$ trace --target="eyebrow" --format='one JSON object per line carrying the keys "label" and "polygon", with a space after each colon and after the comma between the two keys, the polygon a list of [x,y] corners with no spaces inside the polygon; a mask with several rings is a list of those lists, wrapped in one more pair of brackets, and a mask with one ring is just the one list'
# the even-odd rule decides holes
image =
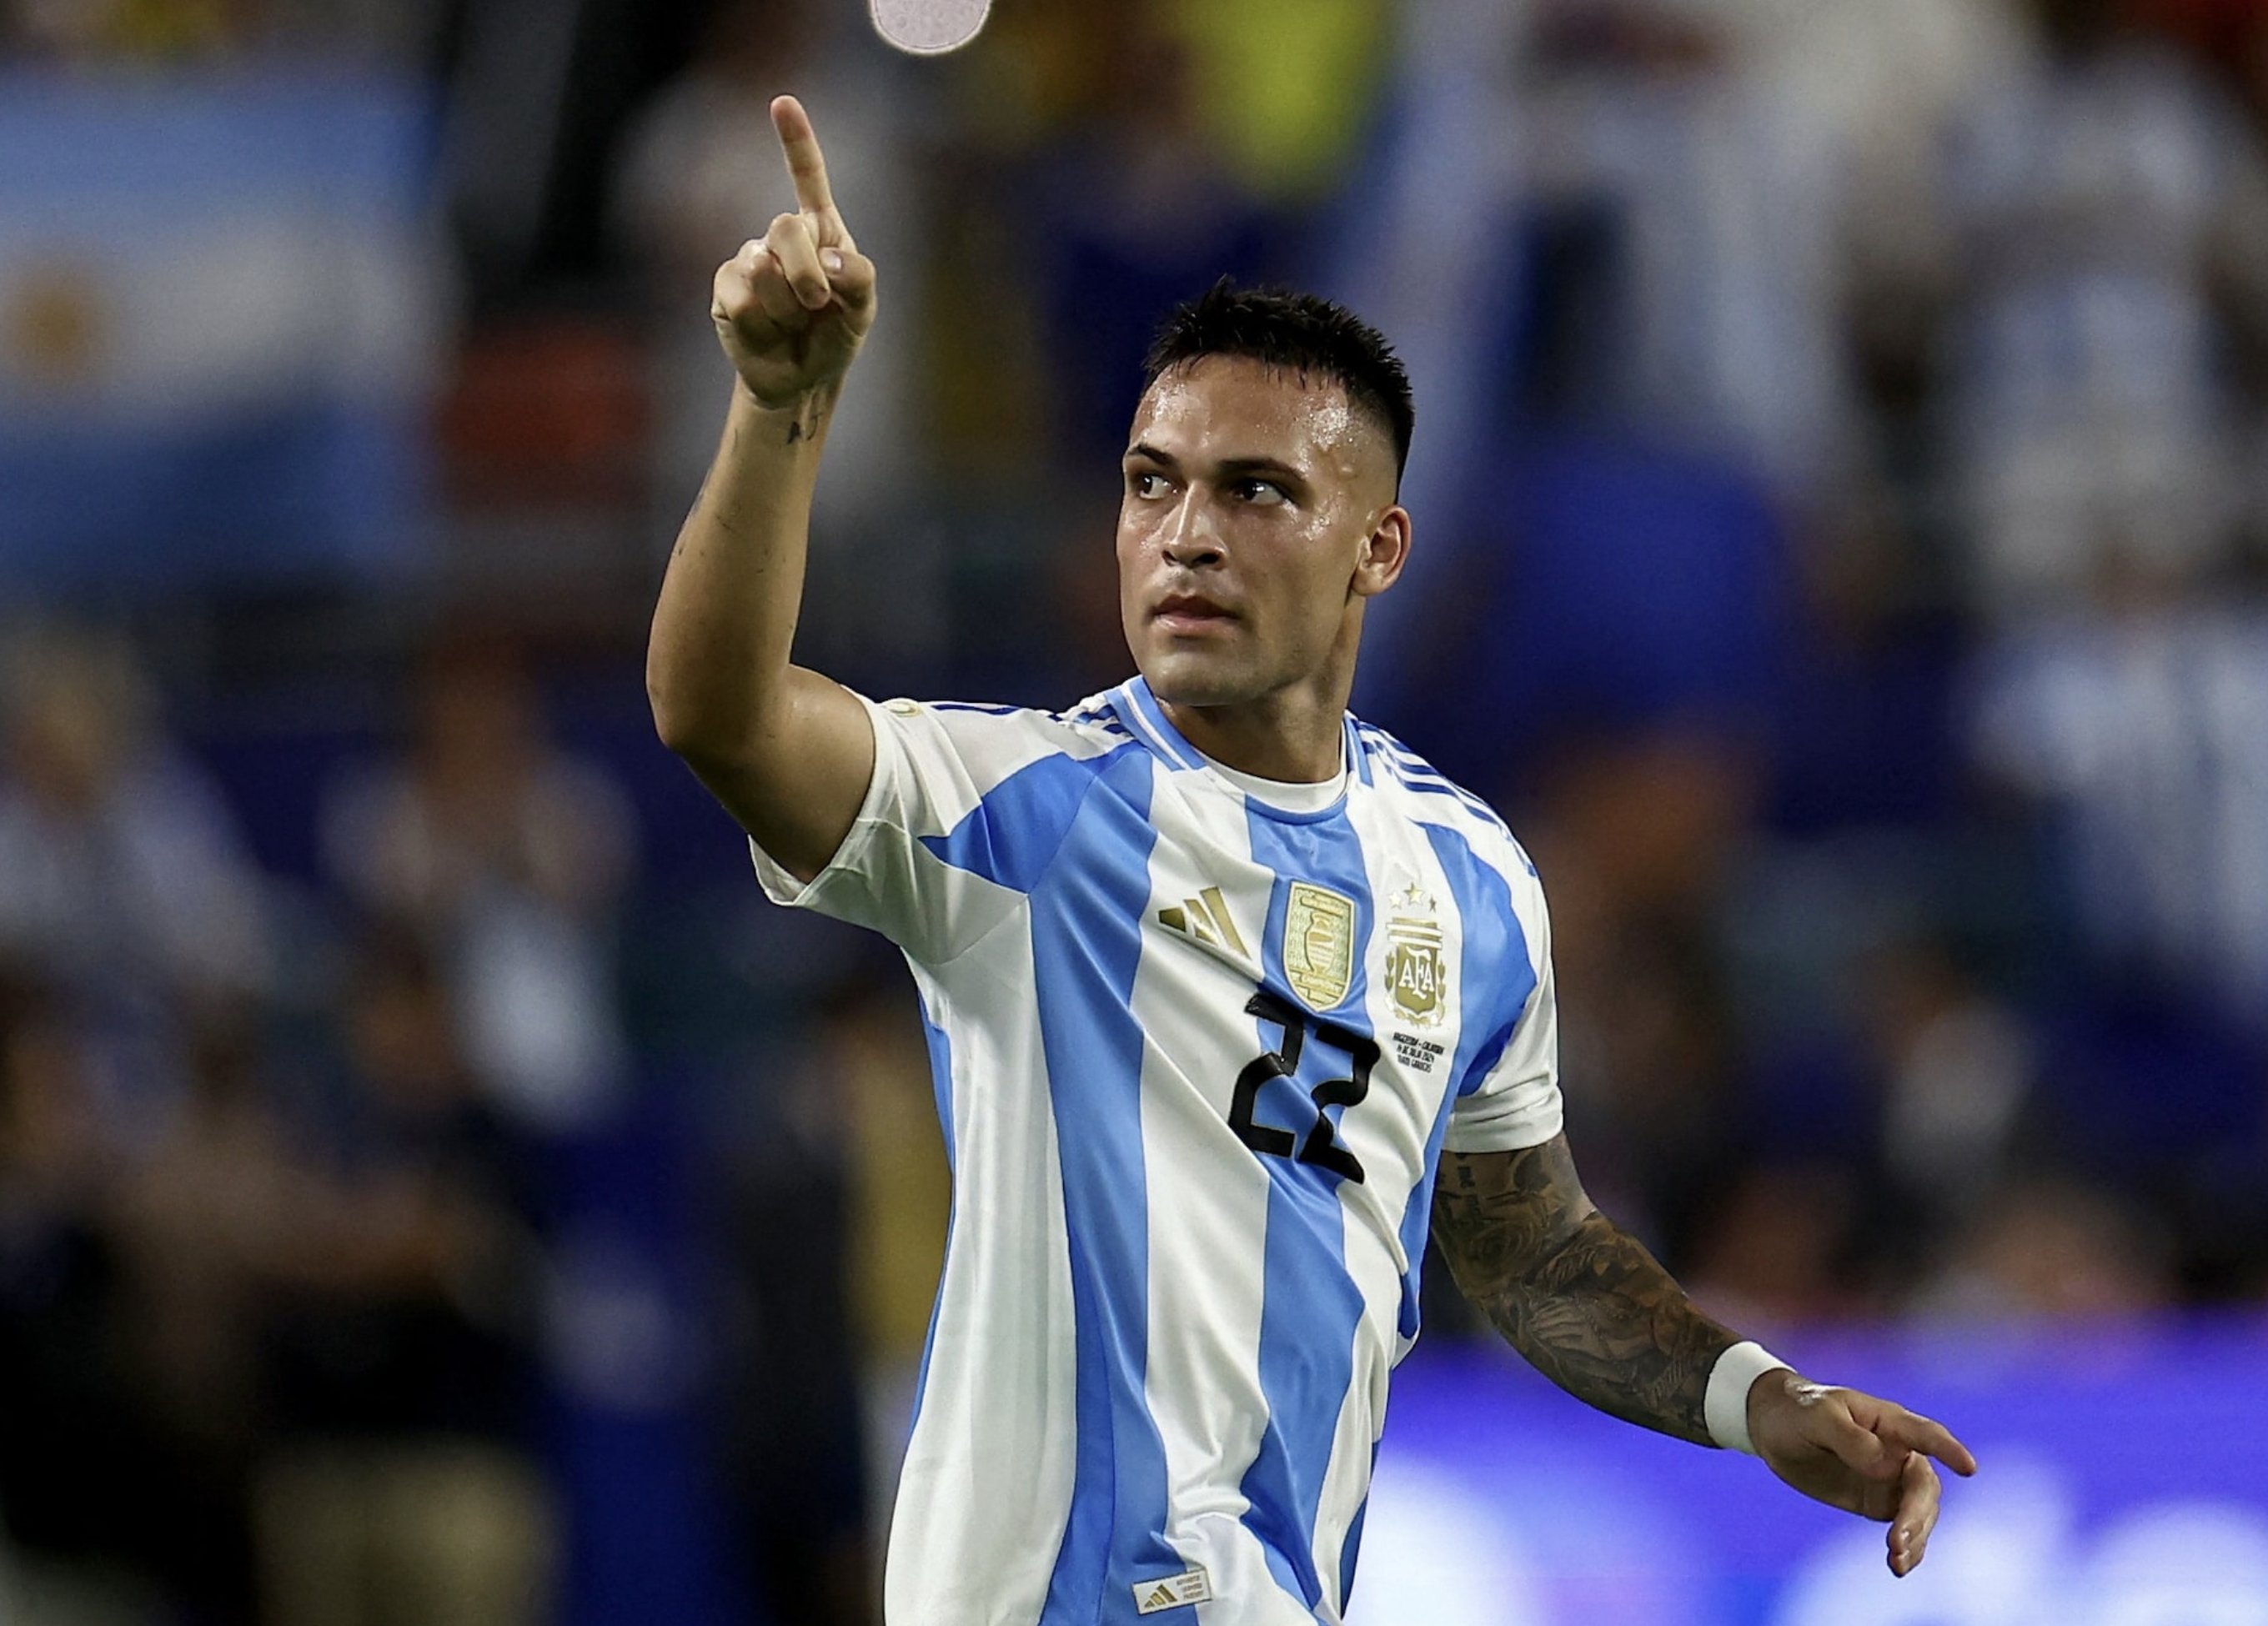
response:
{"label": "eyebrow", "polygon": [[1259,456],[1223,459],[1217,467],[1221,475],[1228,479],[1257,475],[1271,476],[1282,481],[1305,485],[1305,476],[1295,467],[1277,459]]}
{"label": "eyebrow", "polygon": [[[1256,455],[1222,459],[1214,467],[1223,480],[1261,475],[1305,486],[1307,477],[1297,468],[1278,459]],[[1130,445],[1124,455],[1126,460],[1143,460],[1169,469],[1179,469],[1180,462],[1173,455],[1144,441]]]}

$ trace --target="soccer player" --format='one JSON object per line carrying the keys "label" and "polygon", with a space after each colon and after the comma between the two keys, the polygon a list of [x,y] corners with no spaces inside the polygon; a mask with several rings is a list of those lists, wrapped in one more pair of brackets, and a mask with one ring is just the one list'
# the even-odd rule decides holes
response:
{"label": "soccer player", "polygon": [[769,894],[880,930],[902,948],[919,987],[956,1189],[948,1248],[889,1547],[886,1613],[899,1626],[1045,1626],[1164,1618],[1214,1626],[1300,1626],[1342,1618],[1391,1370],[1417,1335],[1418,1262],[1430,1228],[1461,1284],[1528,1360],[1593,1406],[1683,1438],[1752,1451],[1799,1490],[1889,1524],[1889,1567],[1902,1575],[1919,1562],[1940,1507],[1934,1460],[1967,1475],[1974,1460],[1942,1426],[1882,1399],[1813,1383],[1701,1314],[1639,1244],[1590,1204],[1562,1137],[1549,927],[1536,873],[1494,814],[1346,708],[1366,601],[1394,585],[1411,542],[1396,491],[1412,418],[1406,379],[1377,334],[1319,298],[1218,289],[1168,320],[1131,424],[1116,541],[1123,627],[1139,676],[1066,712],[862,698],[791,661],[814,475],[843,379],[876,312],[875,272],[843,224],[805,111],[784,97],[771,110],[800,204],[718,271],[712,315],[738,379],[717,460],[672,555],[653,625],[647,679],[659,730],[747,832]]}

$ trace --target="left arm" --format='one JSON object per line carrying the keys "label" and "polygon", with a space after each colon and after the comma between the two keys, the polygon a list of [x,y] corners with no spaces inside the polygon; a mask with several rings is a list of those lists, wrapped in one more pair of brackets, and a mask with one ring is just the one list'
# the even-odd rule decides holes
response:
{"label": "left arm", "polygon": [[1713,1444],[1703,1416],[1707,1382],[1717,1357],[1738,1339],[1702,1313],[1641,1243],[1594,1207],[1580,1183],[1564,1134],[1532,1148],[1500,1153],[1443,1153],[1432,1210],[1432,1235],[1461,1289],[1529,1363],[1574,1396],[1616,1416],[1697,1443]]}
{"label": "left arm", "polygon": [[[1442,1154],[1432,1211],[1432,1233],[1459,1285],[1524,1357],[1568,1392],[1609,1414],[1696,1443],[1714,1444],[1705,1409],[1712,1372],[1737,1336],[1704,1314],[1640,1243],[1596,1209],[1583,1191],[1564,1136],[1511,1152]],[[1976,1468],[1971,1454],[1940,1425],[1875,1397],[1806,1382],[1782,1367],[1755,1379],[1746,1397],[1747,1422],[1756,1450],[1779,1477],[1821,1501],[1890,1524],[1889,1566],[1902,1576],[1919,1563],[1937,1515],[1940,1488],[1932,1456],[1964,1475]]]}

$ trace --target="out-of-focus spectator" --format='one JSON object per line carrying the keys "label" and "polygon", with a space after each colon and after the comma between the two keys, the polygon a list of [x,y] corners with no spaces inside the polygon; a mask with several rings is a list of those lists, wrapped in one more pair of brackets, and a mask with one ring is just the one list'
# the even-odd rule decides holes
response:
{"label": "out-of-focus spectator", "polygon": [[727,1355],[724,1467],[740,1542],[771,1613],[785,1626],[865,1626],[879,1618],[880,1541],[902,1447],[911,1378],[899,1370],[908,1272],[931,1266],[920,1315],[926,1328],[926,1293],[935,1288],[934,1255],[921,1263],[920,1222],[943,1169],[910,1166],[924,1151],[943,1162],[935,1129],[924,1134],[902,1117],[907,1012],[889,1009],[865,977],[854,977],[822,1001],[803,1043],[772,1048],[751,1091],[762,1127],[730,1168],[733,1262],[744,1310]]}
{"label": "out-of-focus spectator", "polygon": [[1830,573],[1845,568],[1845,555],[1900,541],[1899,572],[1940,593],[1906,539],[1872,522],[1881,504],[1928,476],[1918,465],[1917,444],[1926,437],[1939,302],[1952,257],[1942,198],[1950,134],[1990,85],[2008,75],[2028,42],[2010,0],[1724,0],[1763,99],[1791,129],[1805,129],[1820,144],[1830,188],[1810,250],[1817,258],[1800,283],[1815,295],[1805,310],[1818,324],[1798,344],[1833,354],[1826,364],[1839,398],[1835,444],[1844,460],[1805,517],[1813,561]]}
{"label": "out-of-focus spectator", "polygon": [[118,1466],[142,1459],[140,1434],[125,1402],[130,1388],[119,1329],[118,1264],[106,1226],[107,1197],[117,1161],[93,1111],[92,1084],[64,1005],[35,981],[0,978],[0,1527],[4,1527],[7,1601],[26,1617],[70,1626],[105,1626],[136,1619],[150,1602],[151,1577],[136,1572],[137,1524],[120,1491]]}
{"label": "out-of-focus spectator", "polygon": [[[1447,166],[1409,141],[1380,205],[1427,191],[1421,169],[1440,171],[1428,216],[1443,214],[1441,188],[1465,188],[1483,220],[1498,220],[1498,241],[1459,242],[1468,258],[1478,249],[1486,284],[1455,306],[1460,320],[1480,319],[1459,360],[1462,371],[1497,371],[1495,406],[1720,458],[1788,501],[1825,504],[1864,461],[1846,337],[1853,257],[1894,155],[1926,151],[1935,102],[1926,76],[1898,76],[1922,51],[1889,22],[1888,48],[1874,51],[1866,31],[1805,7],[1800,18],[1771,15],[1771,0],[1637,0],[1490,9],[1486,19],[1437,0],[1418,29],[1417,99],[1443,81],[1484,151]],[[1432,276],[1415,233],[1377,252],[1420,284]],[[1958,59],[1968,37],[1958,30],[1935,55]],[[1439,114],[1412,107],[1404,117],[1413,129]],[[1831,73],[1837,95],[1817,94],[1815,81]],[[1498,104],[1485,127],[1473,119],[1491,99]],[[1440,222],[1464,239],[1472,221]],[[1450,401],[1465,407],[1469,391],[1452,386]]]}
{"label": "out-of-focus spectator", "polygon": [[324,808],[324,845],[330,871],[365,909],[413,926],[443,959],[473,1070],[500,1109],[524,1123],[549,1131],[585,1126],[605,1113],[628,1083],[630,1060],[619,1016],[615,952],[615,916],[634,857],[630,816],[620,789],[601,769],[563,751],[547,738],[534,675],[505,644],[469,636],[443,640],[427,653],[418,678],[414,732],[402,754],[344,777]]}
{"label": "out-of-focus spectator", "polygon": [[2095,1185],[2053,1176],[2037,1176],[2010,1186],[1981,1214],[1945,1269],[1920,1289],[1909,1307],[1922,1317],[1977,1322],[2015,1322],[2052,1317],[2105,1319],[2138,1316],[2166,1306],[2175,1296],[2164,1236],[2130,1201]]}
{"label": "out-of-focus spectator", "polygon": [[[1539,867],[1557,890],[1553,942],[1555,970],[1571,993],[1561,1000],[1562,1047],[1570,1077],[1583,1080],[1583,1089],[1570,1093],[1569,1135],[1584,1148],[1586,1182],[1600,1201],[1678,1269],[1709,1189],[1740,1148],[1739,1054],[1705,915],[1707,883],[1723,857],[1710,828],[1720,807],[1713,765],[1672,744],[1599,764],[1597,771],[1572,775],[1564,806],[1597,810],[1611,783],[1646,797],[1689,798],[1705,805],[1695,820],[1663,826],[1655,855],[1669,865],[1655,876],[1669,891],[1627,889],[1614,867],[1557,819],[1537,830]],[[1596,917],[1570,937],[1565,925],[1589,908]],[[1641,840],[1653,841],[1639,819],[1621,827]]]}
{"label": "out-of-focus spectator", "polygon": [[1852,462],[1853,405],[1844,364],[1839,192],[1846,160],[1836,127],[1800,99],[1773,93],[1728,12],[1663,0],[1616,0],[1616,4],[1543,6],[1528,60],[1530,182],[1557,232],[1564,276],[1589,283],[1587,318],[1528,389],[1552,389],[1577,416],[1721,457],[1789,498],[1815,497]]}
{"label": "out-of-focus spectator", "polygon": [[1942,1269],[1988,1210],[2058,1150],[2037,1120],[2050,1106],[2040,1091],[2041,1042],[2032,1023],[1977,975],[1956,947],[1928,928],[1907,925],[1853,953],[1837,975],[1849,990],[1829,1053],[1837,1058],[1811,1071],[1795,1068],[1776,1093],[1760,1093],[1755,1113],[1784,1122],[1814,1115],[1852,1174],[1857,1209],[1846,1216],[1840,1266],[1854,1296],[1842,1309],[1893,1305]]}
{"label": "out-of-focus spectator", "polygon": [[211,1023],[200,1030],[185,1093],[147,1144],[123,1150],[100,1132],[79,1042],[63,1005],[31,983],[9,989],[0,1025],[6,1123],[0,1142],[9,1190],[4,1355],[11,1424],[0,1432],[0,1498],[11,1534],[49,1562],[66,1561],[95,1594],[136,1586],[215,1626],[248,1620],[253,1601],[247,1487],[261,1425],[258,1331],[263,1300],[295,1219],[291,1166],[281,1120],[268,1101],[249,1027]]}
{"label": "out-of-focus spectator", "polygon": [[1953,327],[1946,335],[1947,423],[1981,605],[2001,615],[2069,604],[2103,570],[2191,571],[2219,556],[2243,511],[2249,412],[2257,408],[2232,391],[2228,360],[2232,335],[2268,325],[2268,173],[2256,134],[2202,69],[2165,43],[2125,25],[2116,0],[2034,0],[2038,48],[1989,88],[1959,127],[1943,195],[1957,260]]}
{"label": "out-of-focus spectator", "polygon": [[256,1473],[256,1536],[267,1618],[295,1626],[372,1626],[410,1619],[442,1626],[534,1626],[545,1619],[557,1540],[548,1489],[528,1451],[534,1416],[540,1263],[526,1156],[483,1101],[457,1046],[450,992],[421,944],[397,928],[379,927],[358,946],[344,1000],[345,1095],[334,1116],[326,1154],[306,1163],[283,1225],[267,1315],[271,1444]]}
{"label": "out-of-focus spectator", "polygon": [[1972,739],[1980,762],[2033,798],[2050,818],[2051,859],[2093,966],[2105,977],[2219,1004],[2232,1020],[2268,1039],[2268,818],[2261,816],[2268,763],[2268,609],[2244,595],[2199,591],[2194,597],[2105,606],[2041,622],[1999,641],[1983,665]]}
{"label": "out-of-focus spectator", "polygon": [[161,1140],[124,1173],[113,1198],[112,1228],[120,1264],[132,1409],[146,1433],[145,1461],[162,1491],[144,1541],[171,1591],[188,1602],[195,1616],[225,1622],[247,1617],[252,1611],[251,1469],[261,1432],[261,1325],[269,1289],[289,1266],[305,1209],[300,1175],[250,1026],[214,1026],[200,1036],[192,1091]]}
{"label": "out-of-focus spectator", "polygon": [[154,693],[123,635],[57,625],[22,636],[7,653],[0,710],[7,753],[0,775],[0,959],[34,968],[63,995],[90,1052],[106,1132],[125,1144],[155,1137],[185,1085],[189,1030],[208,1014],[229,1012],[260,995],[270,974],[271,938],[263,881],[245,854],[233,816],[209,776],[160,732]]}
{"label": "out-of-focus spectator", "polygon": [[1863,1181],[1853,1169],[1829,1159],[1764,1165],[1743,1172],[1697,1221],[1689,1259],[1681,1272],[1698,1302],[1718,1319],[1767,1333],[1861,1315],[1877,1307],[1853,1267],[1852,1247],[1867,1195]]}
{"label": "out-of-focus spectator", "polygon": [[2044,1002],[2050,1056],[2042,1087],[2058,1144],[2077,1167],[2116,1189],[2148,1200],[2169,1228],[2185,1288],[2211,1293],[2257,1279],[2268,1218],[2268,821],[2261,815],[2268,765],[2268,613],[2252,596],[2205,586],[2137,592],[2132,583],[2111,602],[2038,620],[2000,636],[1984,661],[1973,739],[1979,762],[2029,807],[2040,879],[2037,911],[2058,953],[2041,955],[2059,990]]}
{"label": "out-of-focus spectator", "polygon": [[57,625],[27,633],[8,652],[6,774],[0,781],[0,962],[18,989],[6,1041],[19,1273],[11,1273],[26,1420],[10,1446],[10,1524],[24,1540],[98,1561],[221,1622],[239,1617],[250,1596],[243,1475],[254,1424],[254,1300],[276,1210],[277,1137],[260,1096],[257,1045],[272,954],[265,883],[244,854],[232,814],[209,778],[160,734],[151,686],[124,636]]}
{"label": "out-of-focus spectator", "polygon": [[1917,1257],[1974,1218],[1978,1208],[2017,1171],[2025,1114],[2037,1106],[2038,1043],[2019,1013],[1965,974],[1948,947],[1924,942],[1881,950],[1868,967],[1865,1031],[1881,1071],[1877,1137],[1882,1168],[1893,1188],[1907,1198],[1898,1240],[1875,1240]]}

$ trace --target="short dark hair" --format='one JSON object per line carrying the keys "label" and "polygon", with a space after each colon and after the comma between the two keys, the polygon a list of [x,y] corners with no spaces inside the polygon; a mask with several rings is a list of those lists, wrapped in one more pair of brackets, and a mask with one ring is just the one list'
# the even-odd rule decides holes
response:
{"label": "short dark hair", "polygon": [[1145,390],[1169,371],[1209,356],[1243,357],[1268,366],[1338,383],[1352,406],[1374,418],[1391,435],[1398,479],[1406,465],[1414,423],[1414,402],[1406,370],[1381,334],[1341,305],[1318,296],[1273,286],[1242,288],[1224,276],[1208,291],[1167,313],[1145,359]]}

